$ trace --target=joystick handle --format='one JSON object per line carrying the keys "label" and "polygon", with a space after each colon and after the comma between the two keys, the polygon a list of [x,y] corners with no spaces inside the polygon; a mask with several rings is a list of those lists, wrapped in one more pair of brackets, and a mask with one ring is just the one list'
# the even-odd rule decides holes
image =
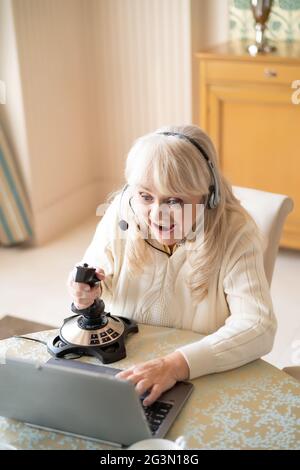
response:
{"label": "joystick handle", "polygon": [[101,282],[95,274],[96,270],[95,268],[91,267],[86,263],[85,263],[81,266],[76,266],[76,270],[77,270],[75,277],[75,282],[84,283],[88,284],[91,288],[95,286]]}
{"label": "joystick handle", "polygon": [[[71,305],[71,311],[81,316],[80,317],[78,325],[82,328],[87,329],[92,329],[97,327],[101,327],[107,323],[104,301],[99,298],[96,298],[93,303],[93,304],[86,308],[82,309],[78,309],[73,302]],[[85,262],[82,266],[76,266],[77,271],[75,277],[75,282],[85,283],[93,287],[99,284],[101,282],[95,274],[96,270],[95,268],[91,267]]]}

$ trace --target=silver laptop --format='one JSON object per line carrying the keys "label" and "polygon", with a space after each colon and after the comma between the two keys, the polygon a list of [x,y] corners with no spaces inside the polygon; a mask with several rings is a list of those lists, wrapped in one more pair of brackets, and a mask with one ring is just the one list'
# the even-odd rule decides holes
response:
{"label": "silver laptop", "polygon": [[38,363],[23,359],[6,358],[6,362],[0,365],[0,415],[5,417],[19,420],[40,427],[86,438],[90,438],[112,444],[127,446],[137,441],[152,437],[164,437],[190,395],[194,386],[188,382],[179,382],[170,390],[166,392],[150,407],[143,407],[142,401],[131,382],[113,377],[121,370],[107,366],[90,364],[73,360],[57,359],[51,359],[45,363]]}

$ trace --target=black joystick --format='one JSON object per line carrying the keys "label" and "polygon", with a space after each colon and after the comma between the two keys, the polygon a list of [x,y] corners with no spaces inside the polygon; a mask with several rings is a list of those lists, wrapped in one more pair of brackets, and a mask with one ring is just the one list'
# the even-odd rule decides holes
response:
{"label": "black joystick", "polygon": [[[105,306],[104,302],[100,298],[96,298],[92,305],[84,309],[77,309],[74,303],[71,304],[71,310],[75,313],[81,315],[78,321],[78,325],[82,328],[87,330],[100,328],[106,325],[107,321],[106,314],[104,310]],[[89,267],[87,263],[84,263],[82,267],[78,266],[75,278],[75,282],[86,283],[92,288],[100,284],[100,280],[98,278],[95,274],[95,269]]]}
{"label": "black joystick", "polygon": [[[48,342],[48,351],[56,357],[63,357],[69,354],[86,355],[90,355],[95,356],[104,363],[111,363],[126,357],[126,353],[124,339],[130,333],[134,333],[138,332],[138,327],[135,321],[121,316],[113,316],[109,313],[105,312],[105,305],[102,299],[96,298],[92,305],[84,309],[77,309],[73,302],[70,309],[77,315],[65,319],[58,336]],[[76,266],[75,282],[80,282],[85,283],[93,287],[101,282],[95,274],[96,270],[85,263],[81,266]]]}

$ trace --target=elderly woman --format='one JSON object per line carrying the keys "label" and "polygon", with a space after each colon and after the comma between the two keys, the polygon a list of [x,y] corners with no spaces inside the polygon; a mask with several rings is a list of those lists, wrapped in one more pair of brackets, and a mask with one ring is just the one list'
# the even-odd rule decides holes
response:
{"label": "elderly woman", "polygon": [[243,365],[268,353],[272,348],[276,327],[269,287],[264,272],[261,237],[255,223],[233,194],[231,186],[220,172],[216,152],[208,135],[195,125],[165,127],[140,138],[133,145],[128,155],[125,173],[127,184],[114,198],[97,228],[95,235],[82,260],[97,268],[101,286],[93,288],[75,282],[70,275],[69,289],[77,308],[87,308],[97,296],[101,296],[112,315],[122,315],[147,324],[192,330],[204,335],[200,340],[183,346],[163,357],[140,364],[118,373],[118,377],[132,381],[140,395],[149,392],[143,403],[149,405],[178,381],[227,370]]}

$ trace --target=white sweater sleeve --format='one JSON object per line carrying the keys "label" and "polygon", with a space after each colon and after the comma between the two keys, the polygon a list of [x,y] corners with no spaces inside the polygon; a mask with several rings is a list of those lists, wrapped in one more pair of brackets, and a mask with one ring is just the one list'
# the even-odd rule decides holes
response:
{"label": "white sweater sleeve", "polygon": [[235,256],[231,256],[223,283],[223,287],[227,303],[231,314],[226,320],[224,325],[215,332],[194,343],[178,348],[185,358],[190,368],[190,379],[212,373],[233,369],[267,354],[272,348],[277,325],[273,310],[269,287],[264,271],[262,250],[258,239],[245,233],[243,241],[235,251]]}
{"label": "white sweater sleeve", "polygon": [[102,297],[105,303],[111,300],[112,292],[112,282],[114,271],[114,263],[113,246],[116,235],[116,231],[115,227],[117,222],[118,212],[118,195],[107,208],[101,220],[98,224],[93,238],[84,255],[80,263],[86,263],[96,268],[102,268],[105,273],[105,280],[101,281],[102,291]]}

